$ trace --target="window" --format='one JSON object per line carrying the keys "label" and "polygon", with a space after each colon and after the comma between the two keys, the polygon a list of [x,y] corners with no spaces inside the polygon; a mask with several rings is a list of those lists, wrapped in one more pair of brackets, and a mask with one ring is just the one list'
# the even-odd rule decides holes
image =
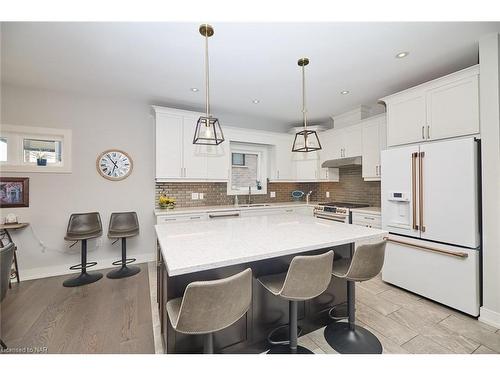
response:
{"label": "window", "polygon": [[268,149],[267,145],[241,143],[239,142],[231,142],[231,161],[230,180],[227,185],[228,195],[248,194],[250,188],[251,194],[267,194],[267,157]]}
{"label": "window", "polygon": [[61,141],[53,140],[31,139],[23,139],[23,154],[25,163],[36,163],[38,159],[46,159],[48,164],[60,163],[62,160],[61,145]]}
{"label": "window", "polygon": [[0,161],[4,162],[7,161],[8,147],[7,140],[5,137],[1,137],[0,140]]}
{"label": "window", "polygon": [[26,126],[2,124],[0,136],[0,162],[2,166],[2,171],[13,172],[71,173],[71,150],[72,134],[71,130],[54,128],[30,127]]}
{"label": "window", "polygon": [[232,165],[235,166],[245,166],[245,154],[241,153],[232,153]]}

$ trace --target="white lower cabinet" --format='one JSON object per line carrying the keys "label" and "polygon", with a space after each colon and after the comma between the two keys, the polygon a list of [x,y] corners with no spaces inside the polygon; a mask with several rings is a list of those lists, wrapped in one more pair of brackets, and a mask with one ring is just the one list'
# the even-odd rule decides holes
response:
{"label": "white lower cabinet", "polygon": [[381,221],[381,215],[353,212],[352,215],[352,224],[357,225],[363,226],[371,228],[381,229],[382,226]]}
{"label": "white lower cabinet", "polygon": [[193,213],[191,214],[187,214],[161,215],[157,216],[157,224],[163,224],[173,222],[199,221],[208,219],[208,214],[206,213]]}
{"label": "white lower cabinet", "polygon": [[[480,255],[478,250],[462,248],[403,237],[391,235],[386,247],[385,261],[382,271],[383,281],[393,284],[458,310],[474,316],[479,316],[480,291],[479,274]],[[400,242],[390,242],[395,240]]]}

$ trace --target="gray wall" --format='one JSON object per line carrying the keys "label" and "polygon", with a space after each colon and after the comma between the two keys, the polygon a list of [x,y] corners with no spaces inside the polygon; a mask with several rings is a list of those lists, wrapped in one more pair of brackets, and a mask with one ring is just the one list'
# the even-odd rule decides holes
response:
{"label": "gray wall", "polygon": [[[155,250],[154,219],[153,212],[155,191],[154,180],[155,153],[154,144],[154,123],[148,103],[121,101],[110,98],[91,98],[72,94],[2,85],[1,90],[1,123],[5,124],[73,129],[72,157],[73,156],[72,174],[32,173],[2,173],[1,176],[26,176],[30,178],[30,208],[2,209],[1,216],[13,211],[21,220],[31,222],[31,228],[16,232],[14,238],[17,243],[21,277],[30,278],[66,273],[69,265],[79,263],[79,244],[70,249],[63,239],[70,213],[77,212],[99,211],[103,220],[104,234],[100,241],[89,242],[89,260],[97,260],[102,267],[109,267],[112,260],[119,259],[119,243],[112,246],[106,234],[110,213],[114,211],[137,211],[142,229],[139,237],[129,240],[128,255],[144,260],[153,260]],[[109,181],[101,177],[95,169],[96,156],[107,148],[119,148],[129,153],[134,161],[133,173],[126,180],[115,182]],[[38,239],[47,247],[44,251]]]}

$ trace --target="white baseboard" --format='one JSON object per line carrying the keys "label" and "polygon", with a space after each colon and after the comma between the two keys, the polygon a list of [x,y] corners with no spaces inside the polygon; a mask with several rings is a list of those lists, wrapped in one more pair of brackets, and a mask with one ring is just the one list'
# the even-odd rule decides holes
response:
{"label": "white baseboard", "polygon": [[490,310],[484,307],[480,307],[480,315],[478,319],[480,321],[497,328],[500,328],[500,313],[492,310]]}
{"label": "white baseboard", "polygon": [[[20,277],[21,281],[37,279],[56,276],[71,274],[81,272],[78,270],[69,270],[70,265],[56,265],[58,266],[45,267],[29,269],[20,269]],[[105,259],[99,260],[97,265],[93,267],[88,269],[89,271],[106,269],[116,267],[111,264],[116,258],[112,259]],[[154,261],[156,256],[155,253],[150,253],[146,254],[142,254],[134,255],[137,261],[133,264],[145,263],[149,262]]]}

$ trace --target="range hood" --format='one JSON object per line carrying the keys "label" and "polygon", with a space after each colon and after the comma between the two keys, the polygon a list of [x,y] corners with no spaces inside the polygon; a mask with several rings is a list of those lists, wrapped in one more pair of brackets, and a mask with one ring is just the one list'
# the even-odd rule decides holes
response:
{"label": "range hood", "polygon": [[356,157],[351,157],[336,159],[328,160],[324,162],[320,165],[324,168],[338,168],[363,165],[362,164],[362,159],[361,155]]}

